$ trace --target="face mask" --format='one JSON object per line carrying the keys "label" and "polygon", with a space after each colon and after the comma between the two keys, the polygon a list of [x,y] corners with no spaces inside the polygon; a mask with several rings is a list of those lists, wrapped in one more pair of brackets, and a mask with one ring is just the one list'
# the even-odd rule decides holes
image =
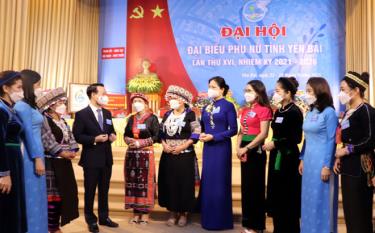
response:
{"label": "face mask", "polygon": [[24,92],[22,91],[18,91],[20,92],[14,92],[10,94],[10,99],[15,103],[23,99],[24,97]]}
{"label": "face mask", "polygon": [[109,101],[109,100],[108,96],[104,95],[102,96],[100,96],[97,101],[99,105],[107,105]]}
{"label": "face mask", "polygon": [[207,93],[209,98],[217,98],[219,96],[219,92],[216,90],[209,88]]}
{"label": "face mask", "polygon": [[278,104],[278,103],[282,102],[284,98],[279,94],[278,93],[274,93],[273,97],[272,98],[273,101]]}
{"label": "face mask", "polygon": [[315,103],[317,99],[316,98],[315,96],[309,94],[305,94],[304,97],[305,102],[309,105],[311,105]]}
{"label": "face mask", "polygon": [[351,99],[350,95],[343,91],[340,91],[339,95],[338,95],[340,103],[343,105],[344,105],[348,104]]}
{"label": "face mask", "polygon": [[180,104],[178,100],[173,99],[169,101],[169,102],[171,109],[178,109],[180,106]]}
{"label": "face mask", "polygon": [[60,115],[64,115],[66,114],[66,110],[67,108],[65,104],[62,104],[58,106],[55,110],[56,113]]}
{"label": "face mask", "polygon": [[256,98],[256,94],[252,93],[245,93],[244,96],[247,103],[249,103],[253,102]]}
{"label": "face mask", "polygon": [[144,104],[139,102],[135,102],[133,105],[134,108],[136,112],[141,112],[145,109],[145,105]]}
{"label": "face mask", "polygon": [[42,88],[38,88],[34,90],[34,93],[37,98],[41,97],[43,95],[43,91]]}

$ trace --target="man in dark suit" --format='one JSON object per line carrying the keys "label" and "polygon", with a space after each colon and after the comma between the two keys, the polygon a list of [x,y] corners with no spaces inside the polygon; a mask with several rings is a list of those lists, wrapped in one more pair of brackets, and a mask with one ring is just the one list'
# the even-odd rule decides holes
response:
{"label": "man in dark suit", "polygon": [[111,227],[118,227],[118,224],[112,221],[108,215],[108,194],[112,170],[113,160],[111,143],[116,140],[116,134],[113,126],[111,113],[102,107],[108,103],[108,98],[103,84],[98,83],[90,85],[87,89],[87,94],[90,100],[89,106],[76,113],[73,129],[73,133],[78,143],[82,144],[83,147],[80,160],[79,165],[83,167],[84,174],[85,202],[84,211],[87,224],[90,232],[100,232],[97,224],[98,220],[97,216],[93,213],[93,207],[96,189],[98,185],[98,206],[99,224]]}

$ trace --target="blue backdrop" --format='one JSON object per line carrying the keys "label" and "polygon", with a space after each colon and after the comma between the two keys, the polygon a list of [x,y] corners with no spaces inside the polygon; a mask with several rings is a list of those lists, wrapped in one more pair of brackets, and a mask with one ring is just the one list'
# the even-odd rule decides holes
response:
{"label": "blue backdrop", "polygon": [[[345,73],[345,1],[338,0],[192,0],[168,0],[169,14],[176,43],[185,68],[198,91],[207,91],[207,81],[210,77],[219,75],[224,77],[228,82],[238,103],[243,101],[243,88],[250,79],[261,79],[266,85],[270,94],[279,76],[294,76],[300,81],[300,89],[304,90],[307,79],[312,76],[321,76],[327,79],[330,84],[337,105],[337,96],[339,89],[339,81]],[[100,32],[100,47],[126,47],[126,1],[114,0],[101,1]],[[110,92],[125,94],[125,59],[100,60],[100,81],[104,82]]]}
{"label": "blue backdrop", "polygon": [[[275,82],[279,76],[296,76],[300,83],[300,89],[304,90],[307,79],[312,76],[323,76],[329,81],[333,94],[337,95],[339,88],[339,80],[343,77],[345,70],[345,1],[335,0],[250,0],[243,1],[233,0],[221,0],[191,1],[169,0],[169,9],[175,38],[182,58],[189,75],[199,91],[207,90],[207,79],[213,76],[220,75],[226,78],[237,100],[243,100],[242,91],[246,83],[251,79],[260,79],[265,83],[270,93],[274,87]],[[280,30],[284,26],[285,34],[280,31],[278,37],[272,38],[279,31],[271,25],[275,23]],[[267,34],[258,32],[258,37],[256,31],[257,26],[260,30],[266,26]],[[218,46],[216,53],[213,46]],[[239,26],[243,30],[236,30]],[[273,31],[269,31],[271,27]],[[220,65],[216,64],[220,61]]]}
{"label": "blue backdrop", "polygon": [[[126,63],[126,33],[127,1],[123,0],[105,0],[100,2],[100,18],[99,41],[99,64],[98,80],[104,84],[108,92],[119,94],[125,94],[125,85]],[[114,47],[125,47],[125,58],[109,59],[101,59],[101,55],[102,48],[112,48]]]}

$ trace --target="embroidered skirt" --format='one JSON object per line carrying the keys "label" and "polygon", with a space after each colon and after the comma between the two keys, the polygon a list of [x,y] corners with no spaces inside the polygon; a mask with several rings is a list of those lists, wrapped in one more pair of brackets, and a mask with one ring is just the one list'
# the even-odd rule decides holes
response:
{"label": "embroidered skirt", "polygon": [[149,147],[141,149],[128,149],[126,154],[125,161],[124,171],[125,179],[125,208],[127,209],[131,208],[137,211],[148,212],[153,209],[155,201],[155,165],[154,152],[152,147]]}

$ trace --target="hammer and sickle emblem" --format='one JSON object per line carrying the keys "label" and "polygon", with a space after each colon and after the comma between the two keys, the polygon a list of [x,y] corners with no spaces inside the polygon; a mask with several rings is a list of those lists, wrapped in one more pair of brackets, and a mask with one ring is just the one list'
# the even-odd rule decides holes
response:
{"label": "hammer and sickle emblem", "polygon": [[144,14],[144,10],[142,6],[138,6],[133,9],[133,14],[129,17],[131,18],[138,19],[143,18]]}

